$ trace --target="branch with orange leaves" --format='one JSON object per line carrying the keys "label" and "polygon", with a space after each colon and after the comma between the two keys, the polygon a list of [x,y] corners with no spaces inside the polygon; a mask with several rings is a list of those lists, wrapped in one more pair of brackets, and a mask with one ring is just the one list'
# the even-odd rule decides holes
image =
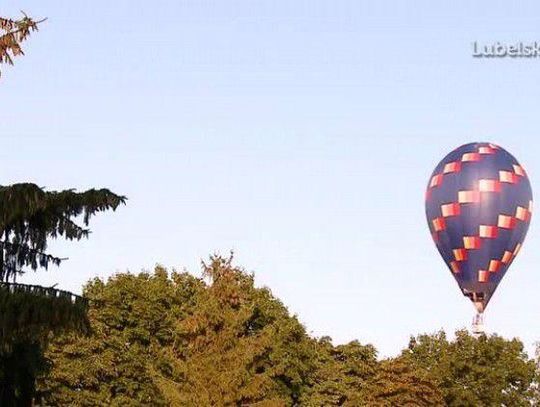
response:
{"label": "branch with orange leaves", "polygon": [[25,55],[20,45],[29,37],[30,33],[38,30],[38,25],[47,19],[36,21],[29,17],[23,12],[23,16],[21,19],[17,20],[8,19],[0,17],[0,64],[4,64],[13,65],[13,58],[20,55]]}

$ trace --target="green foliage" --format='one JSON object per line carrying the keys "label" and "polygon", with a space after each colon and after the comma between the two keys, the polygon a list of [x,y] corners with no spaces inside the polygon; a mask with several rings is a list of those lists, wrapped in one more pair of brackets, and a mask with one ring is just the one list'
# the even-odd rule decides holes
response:
{"label": "green foliage", "polygon": [[510,406],[535,405],[536,365],[523,353],[523,345],[517,340],[505,340],[497,336],[475,338],[462,331],[450,342],[443,333],[413,337],[409,348],[396,358],[377,361],[375,347],[354,342],[334,346],[329,338],[311,339],[300,323],[268,289],[255,287],[252,275],[232,265],[230,258],[212,257],[208,264],[203,264],[204,279],[200,279],[186,273],[169,273],[159,266],[154,273],[119,274],[104,282],[96,278],[85,287],[85,294],[90,302],[89,317],[92,334],[86,337],[67,334],[54,340],[47,353],[51,367],[49,373],[39,378],[39,389],[45,405],[108,406],[350,406]]}
{"label": "green foliage", "polygon": [[45,372],[48,366],[47,362],[43,355],[42,346],[39,341],[25,340],[21,340],[14,343],[8,352],[4,349],[0,350],[0,404],[2,407],[19,406],[30,406],[34,397],[35,389],[35,378],[37,374]]}
{"label": "green foliage", "polygon": [[161,377],[175,384],[173,388],[174,399],[182,405],[255,405],[259,403],[272,401],[275,405],[291,405],[300,397],[304,383],[313,368],[313,343],[297,319],[289,315],[287,309],[264,288],[258,289],[254,287],[253,276],[231,266],[231,260],[212,256],[210,264],[203,264],[204,275],[209,278],[210,284],[196,295],[194,312],[178,324],[174,346],[165,353],[167,364],[160,369]]}
{"label": "green foliage", "polygon": [[411,365],[400,358],[386,360],[381,362],[377,361],[375,348],[370,345],[361,345],[356,340],[345,345],[332,346],[330,338],[326,337],[318,341],[318,365],[306,392],[306,397],[302,400],[301,405],[310,406],[375,406],[386,407],[412,405],[410,406],[433,406],[442,404],[442,397],[436,383],[428,377],[427,372],[415,370]]}
{"label": "green foliage", "polygon": [[63,336],[53,343],[48,353],[53,365],[52,373],[41,380],[41,389],[47,402],[56,405],[291,405],[300,397],[304,384],[313,368],[314,344],[302,326],[268,290],[253,287],[253,277],[232,266],[230,260],[215,257],[204,269],[209,283],[186,274],[173,273],[171,277],[159,266],[153,276],[145,273],[137,275],[123,274],[113,277],[106,283],[96,279],[88,285],[84,293],[90,300],[89,317],[93,334],[88,337]]}
{"label": "green foliage", "polygon": [[496,335],[474,337],[464,330],[456,332],[455,341],[448,341],[444,332],[429,336],[423,335],[411,339],[409,349],[403,351],[403,358],[419,369],[424,369],[438,385],[448,406],[467,406],[471,405],[494,406],[530,406],[534,397],[533,389],[536,385],[536,366],[533,360],[529,359],[523,348],[523,344],[517,339],[507,340]]}
{"label": "green foliage", "polygon": [[370,382],[365,397],[361,403],[357,400],[353,400],[352,405],[365,405],[381,407],[406,406],[439,406],[444,404],[442,394],[435,381],[429,376],[428,372],[417,368],[402,358],[398,358],[382,361],[379,366],[376,374]]}
{"label": "green foliage", "polygon": [[13,344],[20,342],[46,341],[49,335],[73,330],[84,333],[88,331],[88,321],[86,315],[86,301],[69,293],[49,288],[16,284],[5,284],[0,284],[0,351],[9,352]]}
{"label": "green foliage", "polygon": [[63,237],[69,240],[78,240],[89,235],[90,231],[86,228],[77,224],[73,219],[82,215],[84,226],[88,226],[90,218],[97,213],[111,209],[114,210],[126,201],[125,197],[117,195],[106,189],[93,189],[79,193],[71,189],[62,191],[46,191],[35,184],[27,183],[22,183],[9,186],[0,186],[0,281],[7,281],[23,273],[22,267],[28,267],[34,270],[40,267],[47,269],[50,263],[57,265],[61,263],[62,259],[46,253],[48,239],[52,238]]}
{"label": "green foliage", "polygon": [[173,345],[175,325],[191,312],[194,294],[204,287],[201,281],[185,273],[179,274],[175,273],[169,279],[165,270],[159,267],[153,275],[143,273],[138,275],[122,274],[113,278],[106,284],[97,279],[89,283],[85,289],[85,296],[91,301],[88,316],[91,323],[92,335],[83,338],[72,334],[61,337],[52,343],[48,352],[54,367],[50,374],[42,383],[42,389],[47,402],[54,405],[105,406],[134,406],[145,405],[158,406],[167,404],[155,381],[151,366],[159,366],[164,362],[157,357],[161,348]]}
{"label": "green foliage", "polygon": [[370,345],[361,345],[357,340],[344,345],[333,346],[330,337],[324,337],[316,342],[316,367],[311,376],[301,404],[308,406],[332,406],[355,405],[366,397],[368,383],[376,373],[378,364],[376,357],[376,349]]}
{"label": "green foliage", "polygon": [[[52,335],[68,331],[87,332],[88,326],[86,301],[70,293],[50,288],[11,283],[7,281],[23,273],[22,266],[35,270],[39,267],[47,268],[50,263],[59,265],[62,260],[45,252],[48,239],[61,237],[76,241],[89,235],[89,230],[75,223],[72,219],[82,215],[84,225],[88,226],[90,217],[98,212],[114,209],[126,199],[105,189],[78,193],[73,190],[59,191],[46,191],[34,184],[26,183],[0,187],[0,387],[0,405],[29,405],[34,395],[36,374],[45,370],[43,351]],[[11,22],[0,19],[0,29],[10,26]],[[16,30],[22,28],[15,24]],[[0,40],[0,53],[2,45]]]}

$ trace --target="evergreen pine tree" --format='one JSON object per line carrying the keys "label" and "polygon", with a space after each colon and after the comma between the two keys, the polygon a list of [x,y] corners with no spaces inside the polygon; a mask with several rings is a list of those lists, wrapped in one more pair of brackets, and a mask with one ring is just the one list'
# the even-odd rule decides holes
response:
{"label": "evergreen pine tree", "polygon": [[[93,189],[79,193],[72,189],[63,191],[47,191],[30,182],[8,186],[0,186],[0,406],[31,405],[35,391],[35,376],[48,367],[42,354],[51,335],[69,331],[87,332],[88,328],[85,299],[70,293],[52,288],[15,283],[16,277],[28,270],[47,269],[51,264],[60,265],[63,259],[47,252],[48,239],[62,237],[71,240],[79,240],[89,235],[88,223],[91,217],[99,212],[115,209],[126,201],[125,197],[117,195],[106,189],[97,190]],[[82,215],[82,225],[76,223],[75,219]]]}

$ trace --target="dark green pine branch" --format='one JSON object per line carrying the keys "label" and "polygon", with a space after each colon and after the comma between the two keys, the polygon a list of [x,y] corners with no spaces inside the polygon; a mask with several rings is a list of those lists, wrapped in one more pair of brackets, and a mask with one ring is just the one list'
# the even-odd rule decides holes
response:
{"label": "dark green pine branch", "polygon": [[[0,187],[0,281],[7,281],[22,273],[24,266],[33,270],[40,268],[48,269],[49,264],[59,265],[63,259],[46,252],[48,239],[62,237],[68,240],[78,240],[89,236],[90,231],[87,227],[92,216],[108,210],[115,210],[121,204],[125,204],[127,198],[116,194],[107,189],[91,189],[84,192],[78,192],[72,189],[61,191],[47,191],[33,183],[23,183]],[[83,226],[76,223],[75,219],[81,215]]]}

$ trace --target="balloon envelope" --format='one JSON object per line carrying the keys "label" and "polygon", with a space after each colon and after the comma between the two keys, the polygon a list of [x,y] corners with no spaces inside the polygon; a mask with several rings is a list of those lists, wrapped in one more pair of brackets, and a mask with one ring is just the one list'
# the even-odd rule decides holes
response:
{"label": "balloon envelope", "polygon": [[431,233],[438,250],[449,268],[463,293],[471,299],[479,312],[483,312],[500,282],[520,249],[528,229],[532,211],[532,193],[530,183],[524,169],[512,155],[502,148],[492,143],[471,143],[462,146],[449,153],[436,167],[429,181],[426,196],[426,215]]}

